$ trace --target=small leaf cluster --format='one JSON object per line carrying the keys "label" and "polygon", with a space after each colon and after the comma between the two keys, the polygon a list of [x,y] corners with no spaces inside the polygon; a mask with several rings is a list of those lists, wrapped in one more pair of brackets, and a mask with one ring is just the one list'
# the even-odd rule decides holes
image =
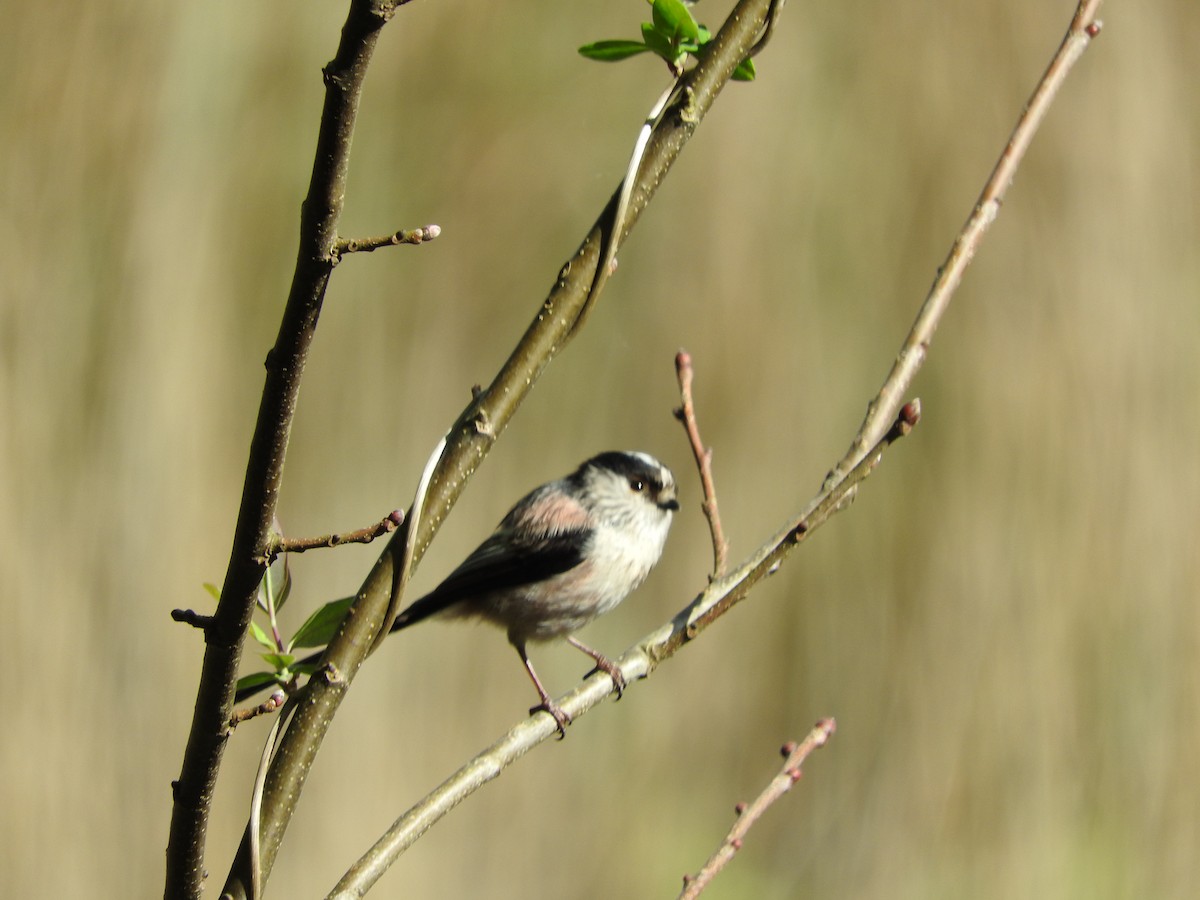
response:
{"label": "small leaf cluster", "polygon": [[[328,644],[355,598],[348,597],[326,603],[311,614],[287,641],[283,640],[278,627],[277,614],[287,600],[292,583],[285,555],[281,563],[267,569],[258,590],[257,606],[268,617],[267,629],[252,620],[249,627],[250,635],[266,651],[260,654],[271,670],[254,673],[240,678],[236,687],[238,691],[270,685],[286,685],[298,675],[311,675],[317,668],[316,664],[297,662],[296,650],[323,647]],[[220,591],[214,584],[205,583],[203,588],[219,601]]]}
{"label": "small leaf cluster", "polygon": [[[589,59],[606,62],[616,62],[649,51],[664,59],[675,76],[680,75],[689,56],[699,57],[713,37],[709,29],[696,21],[684,0],[648,0],[652,9],[652,20],[641,24],[642,41],[615,39],[597,41],[580,47],[578,53]],[[753,59],[745,58],[735,70],[732,76],[734,80],[751,81],[756,77]]]}

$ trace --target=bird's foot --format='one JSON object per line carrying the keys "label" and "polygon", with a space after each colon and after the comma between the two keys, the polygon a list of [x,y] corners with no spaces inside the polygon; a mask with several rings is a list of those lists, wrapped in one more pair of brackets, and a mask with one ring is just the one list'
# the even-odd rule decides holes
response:
{"label": "bird's foot", "polygon": [[612,680],[617,696],[617,700],[621,698],[627,683],[620,667],[616,663],[597,653],[594,657],[596,665],[592,672],[603,672],[609,675]]}
{"label": "bird's foot", "polygon": [[565,739],[566,733],[566,726],[570,724],[572,720],[571,716],[548,697],[538,706],[533,707],[529,710],[531,715],[541,712],[546,712],[550,714],[556,722],[559,740]]}

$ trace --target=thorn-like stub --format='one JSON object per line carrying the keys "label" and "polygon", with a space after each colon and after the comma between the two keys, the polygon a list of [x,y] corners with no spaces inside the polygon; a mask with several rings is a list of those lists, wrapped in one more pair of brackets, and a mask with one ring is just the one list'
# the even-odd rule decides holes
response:
{"label": "thorn-like stub", "polygon": [[1085,27],[1085,31],[1090,38],[1094,38],[1098,36],[1102,29],[1103,25],[1102,21],[1097,19],[1092,21]]}
{"label": "thorn-like stub", "polygon": [[488,414],[483,410],[478,410],[472,420],[472,424],[476,433],[484,437],[495,438],[495,432]]}
{"label": "thorn-like stub", "polygon": [[735,804],[734,808],[736,815],[741,816],[745,811],[748,805],[744,802],[739,802]]}
{"label": "thorn-like stub", "polygon": [[787,741],[781,748],[780,752],[783,757],[788,757],[793,753],[794,753],[798,745],[793,741]]}

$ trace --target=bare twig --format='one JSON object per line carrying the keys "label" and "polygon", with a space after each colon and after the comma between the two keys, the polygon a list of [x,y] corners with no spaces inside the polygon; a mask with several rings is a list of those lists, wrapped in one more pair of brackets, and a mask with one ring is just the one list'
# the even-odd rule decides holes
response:
{"label": "bare twig", "polygon": [[724,575],[727,562],[728,544],[723,532],[712,473],[712,449],[704,447],[695,415],[692,392],[693,370],[691,357],[684,349],[676,354],[675,362],[681,397],[681,407],[675,411],[676,418],[684,425],[696,462],[701,482],[703,494],[702,509],[708,521],[712,539],[714,560],[711,579],[715,579]]}
{"label": "bare twig", "polygon": [[349,532],[338,533],[306,538],[287,538],[279,535],[272,543],[268,551],[268,560],[273,561],[281,553],[302,553],[312,549],[334,547],[345,544],[354,543],[366,544],[385,534],[395,531],[404,522],[404,514],[402,510],[395,510],[386,517],[373,525]]}
{"label": "bare twig", "polygon": [[258,705],[235,711],[231,714],[229,721],[230,729],[235,728],[243,722],[265,714],[269,714],[280,708],[287,699],[287,695],[283,689],[277,689],[264,701]]}
{"label": "bare twig", "polygon": [[865,418],[847,453],[827,476],[828,481],[836,481],[860,459],[888,425],[924,362],[935,332],[970,262],[999,211],[1006,193],[1033,138],[1067,76],[1102,27],[1096,15],[1102,0],[1081,0],[1062,43],[1033,92],[971,213],[942,265],[887,378],[870,404]]}
{"label": "bare twig", "polygon": [[684,888],[679,896],[680,900],[694,900],[723,869],[741,848],[748,832],[768,808],[789,791],[800,778],[802,765],[813,751],[825,745],[836,729],[836,723],[831,717],[819,721],[800,744],[790,742],[781,749],[785,759],[783,768],[750,804],[739,803],[735,808],[738,818],[722,843],[696,875],[684,876]]}
{"label": "bare twig", "polygon": [[172,619],[177,622],[188,624],[199,629],[206,629],[212,625],[214,617],[210,615],[200,614],[190,609],[173,609],[170,614]]}
{"label": "bare twig", "polygon": [[1101,24],[1096,16],[1101,0],[1082,0],[1058,49],[1021,114],[969,217],[957,236],[929,291],[883,385],[866,409],[866,418],[842,460],[829,473],[827,481],[836,481],[856,463],[892,420],[900,403],[924,362],[938,325],[988,229],[996,219],[1008,188],[1051,104],[1075,64],[1099,32]]}
{"label": "bare twig", "polygon": [[340,239],[335,242],[333,249],[334,256],[339,258],[348,254],[359,252],[367,253],[384,247],[395,246],[404,244],[417,245],[436,239],[441,233],[440,225],[432,224],[422,228],[397,231],[388,235],[357,239]]}
{"label": "bare twig", "polygon": [[[616,660],[629,690],[637,679],[646,677],[652,670],[748,594],[753,585],[776,570],[790,551],[842,507],[845,496],[873,472],[890,443],[910,432],[919,417],[919,403],[906,404],[904,415],[865,459],[861,461],[841,483],[815,497],[804,514],[791,521],[730,574],[710,584],[705,591],[667,623],[644,638]],[[550,716],[536,715],[522,721],[492,746],[481,752],[400,817],[345,874],[329,896],[339,898],[361,897],[400,855],[452,809],[540,743],[558,735],[558,727]],[[604,672],[595,672],[586,677],[579,687],[555,701],[574,721],[615,692],[614,681]]]}

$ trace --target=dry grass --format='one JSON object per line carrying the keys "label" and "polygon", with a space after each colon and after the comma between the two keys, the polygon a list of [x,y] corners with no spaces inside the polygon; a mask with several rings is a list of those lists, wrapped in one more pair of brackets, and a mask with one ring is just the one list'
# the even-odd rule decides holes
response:
{"label": "dry grass", "polygon": [[[668,896],[706,856],[743,800],[776,768],[776,747],[831,714],[839,732],[790,798],[761,824],[711,897],[1187,897],[1200,879],[1200,622],[1196,621],[1200,354],[1196,4],[1182,0],[1109,2],[1104,32],[1060,97],[917,382],[926,419],[842,514],[737,612],[620,703],[577,722],[565,744],[543,748],[444,822],[380,884],[382,897]],[[0,90],[0,562],[8,691],[0,756],[2,896],[149,896],[160,892],[170,795],[191,713],[201,646],[167,611],[207,603],[200,585],[223,574],[265,355],[281,309],[321,95],[319,68],[333,52],[340,4],[124,4],[10,11],[0,42],[8,73]],[[1068,21],[1071,3],[807,4],[792,1],[755,86],[731,86],[636,232],[588,330],[552,368],[490,458],[416,578],[418,591],[448,569],[526,488],[605,447],[642,447],[671,462],[692,496],[659,571],[633,601],[586,633],[590,643],[616,651],[681,605],[700,586],[710,556],[687,449],[675,420],[674,350],[689,348],[735,559],[811,495],[848,441],[1013,120]],[[414,2],[385,33],[364,102],[344,231],[351,236],[439,222],[438,242],[349,260],[337,270],[303,391],[281,511],[294,534],[360,527],[405,503],[428,450],[479,381],[488,380],[619,177],[635,130],[663,77],[648,61],[603,68],[573,55],[580,42],[632,32],[639,4],[466,5]],[[435,626],[403,637],[364,670],[312,779],[272,881],[278,897],[322,892],[395,813],[523,712],[531,692],[504,638],[488,630]],[[210,865],[218,882],[240,834],[261,724],[233,742],[211,833]],[[354,546],[299,559],[295,610],[355,589],[375,551]],[[550,684],[565,688],[581,672],[576,652],[546,648],[537,663]]]}

